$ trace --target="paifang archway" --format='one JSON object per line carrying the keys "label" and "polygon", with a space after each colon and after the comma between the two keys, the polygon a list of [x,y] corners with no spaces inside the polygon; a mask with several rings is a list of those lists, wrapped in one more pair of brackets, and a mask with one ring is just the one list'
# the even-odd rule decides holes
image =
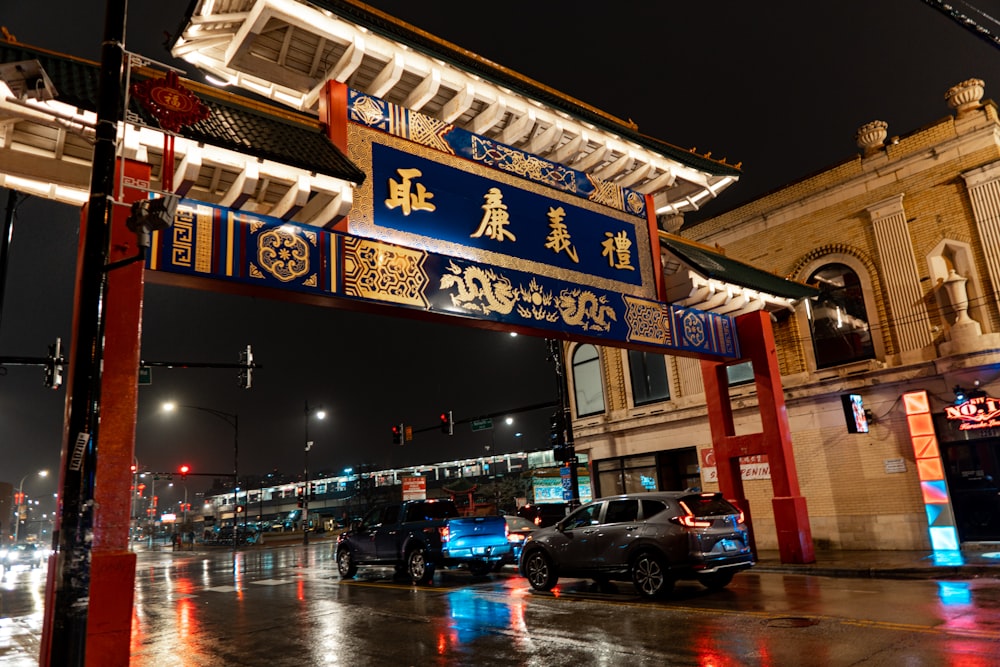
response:
{"label": "paifang archway", "polygon": [[[329,220],[297,225],[294,214],[310,205],[310,190],[289,188],[280,203],[286,213],[280,217],[239,210],[258,168],[245,164],[224,202],[182,201],[172,228],[156,234],[146,266],[136,263],[108,274],[99,456],[96,460],[94,529],[89,571],[90,615],[87,624],[87,654],[115,664],[127,664],[135,560],[128,547],[129,465],[133,455],[143,280],[254,294],[404,316],[446,320],[461,325],[508,329],[554,338],[701,358],[722,493],[746,507],[738,472],[738,456],[765,452],[770,459],[775,490],[775,516],[783,562],[811,562],[813,558],[805,502],[799,493],[770,322],[760,310],[734,318],[666,302],[653,197],[597,178],[340,84],[330,83],[322,89],[322,122],[330,142],[360,167],[364,181],[352,191],[353,205],[345,206],[343,192],[329,198]],[[723,367],[752,359],[764,427],[761,434],[735,437]],[[138,152],[120,163],[120,203],[146,197],[155,184],[155,163]],[[110,262],[126,259],[137,252],[125,209],[116,207],[111,226]],[[193,148],[179,160],[174,192],[191,196],[202,157]],[[63,468],[72,470],[76,444],[67,433]],[[54,642],[51,605],[47,605],[45,646]],[[25,163],[26,176],[40,177],[37,165]],[[51,567],[48,600],[56,579]]]}

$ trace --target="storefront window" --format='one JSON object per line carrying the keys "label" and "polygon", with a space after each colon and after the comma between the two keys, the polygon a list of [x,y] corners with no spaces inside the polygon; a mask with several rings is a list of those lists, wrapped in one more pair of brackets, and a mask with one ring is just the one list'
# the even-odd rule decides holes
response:
{"label": "storefront window", "polygon": [[820,290],[820,294],[809,302],[809,320],[817,368],[826,368],[876,357],[870,330],[862,286],[856,273],[845,264],[835,263],[823,266],[811,275],[808,282],[815,283]]}
{"label": "storefront window", "polygon": [[606,496],[659,490],[656,469],[656,458],[654,454],[629,457],[615,458],[596,462],[596,468],[600,485],[599,492],[601,496]]}
{"label": "storefront window", "polygon": [[572,368],[575,393],[577,417],[583,417],[603,413],[605,409],[603,388],[599,355],[595,345],[584,344],[577,347],[573,353]]}
{"label": "storefront window", "polygon": [[661,401],[669,400],[670,395],[664,355],[654,354],[638,351],[630,350],[628,355],[634,406],[638,406]]}

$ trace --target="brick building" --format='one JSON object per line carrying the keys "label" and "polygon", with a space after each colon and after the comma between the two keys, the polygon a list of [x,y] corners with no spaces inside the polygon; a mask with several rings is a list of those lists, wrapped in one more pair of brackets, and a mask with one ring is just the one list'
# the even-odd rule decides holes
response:
{"label": "brick building", "polygon": [[[934,541],[934,526],[943,522],[962,544],[1000,540],[1000,427],[991,398],[1000,394],[1000,127],[996,103],[982,100],[983,82],[972,79],[946,92],[950,114],[909,134],[890,137],[886,123],[874,120],[856,131],[859,154],[719,216],[680,227],[680,217],[664,217],[665,225],[683,237],[661,233],[662,261],[669,277],[678,244],[702,243],[705,255],[740,261],[818,289],[818,294],[771,313],[802,495],[807,499],[812,538],[817,546],[835,548],[923,549]],[[653,488],[716,487],[701,371],[696,361],[674,357],[657,360],[636,351],[578,346],[569,349],[577,449],[590,455],[597,495]],[[776,548],[767,461],[756,459],[742,465],[745,490],[751,505],[758,548]],[[741,383],[740,366],[729,369],[737,433],[759,431],[754,385]],[[923,391],[934,432],[924,439],[937,447],[915,453],[906,397]],[[718,308],[741,295],[719,293]],[[851,405],[864,423],[855,427]]]}

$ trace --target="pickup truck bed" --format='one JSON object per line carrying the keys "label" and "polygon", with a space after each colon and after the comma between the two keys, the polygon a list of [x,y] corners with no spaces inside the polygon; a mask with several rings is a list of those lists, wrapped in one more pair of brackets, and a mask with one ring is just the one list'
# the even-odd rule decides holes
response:
{"label": "pickup truck bed", "polygon": [[501,516],[461,517],[451,500],[424,500],[376,507],[339,536],[337,550],[338,569],[343,578],[353,577],[361,566],[391,565],[417,583],[425,583],[431,579],[436,568],[466,566],[474,574],[480,575],[489,572],[494,564],[510,553],[512,548],[508,541],[506,520]]}

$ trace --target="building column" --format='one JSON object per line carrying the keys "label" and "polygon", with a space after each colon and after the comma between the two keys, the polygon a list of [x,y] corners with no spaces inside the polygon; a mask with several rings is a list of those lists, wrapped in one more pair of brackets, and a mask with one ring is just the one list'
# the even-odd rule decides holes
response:
{"label": "building column", "polygon": [[[976,228],[983,248],[1000,248],[1000,162],[996,162],[962,174],[968,191]],[[1000,254],[993,252],[985,252],[985,260],[990,282],[993,286],[1000,285]],[[1000,308],[1000,296],[995,289],[992,295],[994,306]]]}
{"label": "building column", "polygon": [[930,326],[930,316],[925,305],[911,239],[900,194],[873,205],[867,209],[871,218],[878,253],[880,257],[886,283],[885,287],[894,328],[897,338],[898,352],[903,363],[911,363],[936,356]]}

